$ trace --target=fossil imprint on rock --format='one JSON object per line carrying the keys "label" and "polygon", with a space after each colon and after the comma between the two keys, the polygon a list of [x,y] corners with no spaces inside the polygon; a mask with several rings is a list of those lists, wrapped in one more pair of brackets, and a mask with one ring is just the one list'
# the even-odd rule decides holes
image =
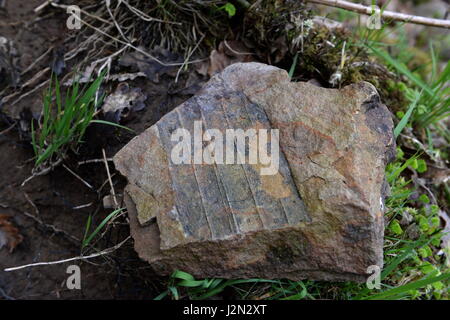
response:
{"label": "fossil imprint on rock", "polygon": [[[278,68],[258,63],[236,63],[211,78],[199,93],[167,114],[154,125],[128,143],[114,158],[115,167],[128,179],[125,196],[135,248],[141,258],[149,262],[159,274],[168,274],[177,269],[202,277],[245,278],[249,277],[364,281],[367,277],[366,271],[369,266],[383,264],[383,202],[386,195],[385,166],[394,157],[393,123],[388,109],[382,104],[375,88],[365,81],[339,89],[323,88],[301,82],[291,82],[287,72]],[[270,156],[279,151],[277,172],[263,176],[259,170],[268,164],[252,161],[232,163],[200,162],[173,163],[171,154],[177,143],[171,136],[179,127],[192,133],[199,122],[203,130],[214,129],[226,136],[226,129],[258,132],[276,130],[279,134],[279,149],[273,148],[273,136],[266,143]],[[246,145],[240,152],[248,156],[252,149]],[[189,150],[194,158],[196,149],[193,140]],[[221,145],[228,143],[224,138],[219,140]],[[202,141],[202,146],[207,147],[208,141]]]}

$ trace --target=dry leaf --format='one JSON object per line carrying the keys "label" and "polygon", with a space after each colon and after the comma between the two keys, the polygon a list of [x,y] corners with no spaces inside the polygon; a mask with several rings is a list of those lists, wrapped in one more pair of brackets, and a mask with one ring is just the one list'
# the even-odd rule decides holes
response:
{"label": "dry leaf", "polygon": [[[224,69],[228,66],[235,63],[242,62],[250,62],[255,61],[252,53],[250,53],[248,48],[246,48],[244,44],[236,40],[231,41],[222,41],[219,45],[218,49],[211,52],[209,60],[209,66],[207,70],[207,75],[211,76],[218,72],[222,71]],[[201,71],[204,71],[204,66],[201,66],[199,70],[196,71],[202,74]]]}
{"label": "dry leaf", "polygon": [[145,101],[147,97],[142,91],[139,87],[134,88],[130,87],[127,82],[122,82],[117,86],[116,90],[107,97],[102,107],[102,110],[105,115],[106,120],[116,122],[114,123],[119,123],[122,118],[127,118],[130,114],[130,112],[143,110],[145,107]]}
{"label": "dry leaf", "polygon": [[0,249],[7,245],[11,254],[15,248],[23,241],[23,236],[19,232],[19,230],[15,227],[13,225],[9,220],[11,217],[4,214],[0,214]]}

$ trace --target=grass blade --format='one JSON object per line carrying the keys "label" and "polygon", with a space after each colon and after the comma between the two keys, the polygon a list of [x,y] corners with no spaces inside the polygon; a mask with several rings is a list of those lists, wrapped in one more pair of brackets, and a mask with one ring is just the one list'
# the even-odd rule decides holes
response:
{"label": "grass blade", "polygon": [[403,296],[407,295],[409,291],[416,290],[424,287],[433,283],[450,279],[450,273],[446,273],[439,276],[433,277],[426,277],[423,279],[416,281],[391,289],[385,291],[371,296],[366,299],[371,300],[375,300],[398,299]]}
{"label": "grass blade", "polygon": [[422,95],[422,93],[418,94],[417,93],[415,100],[412,102],[407,111],[395,128],[394,131],[394,135],[396,139],[400,134],[401,132],[407,124],[416,106]]}
{"label": "grass blade", "polygon": [[110,220],[114,218],[120,213],[123,211],[123,208],[118,208],[120,209],[117,209],[108,215],[100,224],[89,237],[83,241],[82,246],[83,248],[87,246],[92,240]]}

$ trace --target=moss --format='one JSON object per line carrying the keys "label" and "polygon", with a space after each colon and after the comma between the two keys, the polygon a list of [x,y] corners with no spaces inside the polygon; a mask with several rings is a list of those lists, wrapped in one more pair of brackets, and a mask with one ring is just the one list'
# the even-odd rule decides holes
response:
{"label": "moss", "polygon": [[[317,80],[325,87],[340,87],[362,81],[367,81],[371,83],[377,88],[384,103],[394,112],[407,110],[408,102],[401,87],[396,84],[402,81],[394,73],[390,73],[386,67],[375,62],[356,35],[345,30],[337,28],[332,30],[312,23],[313,14],[305,8],[304,4],[298,1],[284,0],[261,1],[249,9],[244,18],[244,36],[246,43],[251,43],[261,61],[289,70],[297,53],[298,57],[293,79],[299,81]],[[340,81],[336,83],[330,83],[331,76],[336,76],[336,72],[339,72]],[[345,61],[341,69],[343,45],[345,44]],[[420,66],[424,61],[412,61],[416,66]]]}
{"label": "moss", "polygon": [[261,60],[270,64],[274,64],[284,59],[285,55],[292,56],[296,49],[296,45],[292,45],[294,40],[300,35],[305,33],[305,22],[309,20],[312,16],[310,11],[306,9],[304,2],[293,0],[268,0],[256,2],[247,10],[243,22],[244,29],[243,34],[245,39],[255,50]]}

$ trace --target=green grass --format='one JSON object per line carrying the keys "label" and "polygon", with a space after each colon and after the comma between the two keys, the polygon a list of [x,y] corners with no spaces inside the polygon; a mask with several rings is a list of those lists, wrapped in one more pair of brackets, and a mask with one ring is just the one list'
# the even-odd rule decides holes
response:
{"label": "green grass", "polygon": [[[445,66],[440,69],[439,56],[432,41],[429,42],[429,60],[414,67],[415,56],[418,51],[411,47],[409,39],[402,22],[393,27],[389,27],[385,24],[378,30],[371,30],[362,25],[358,27],[353,35],[357,40],[355,45],[367,48],[371,54],[397,74],[406,79],[404,83],[399,83],[400,87],[410,102],[410,107],[414,106],[402,124],[408,124],[427,131],[430,127],[438,131],[450,143],[450,128],[444,126],[439,121],[450,116],[450,89],[449,85],[450,79],[450,61],[446,61]],[[415,100],[419,94],[419,99]]]}
{"label": "green grass", "polygon": [[189,298],[195,300],[201,300],[209,298],[222,292],[226,287],[233,287],[239,284],[260,283],[275,283],[278,281],[261,279],[246,279],[230,280],[215,278],[217,279],[210,279],[196,280],[191,274],[181,271],[175,271],[171,276],[169,282],[168,289],[155,298],[155,300],[160,300],[170,295],[177,300],[180,298],[180,288],[187,289],[186,293]]}
{"label": "green grass", "polygon": [[[432,45],[430,45],[432,65],[432,77],[427,80],[422,78],[419,74],[411,72],[405,64],[398,60],[393,58],[387,51],[373,46],[368,46],[377,56],[383,59],[386,63],[394,68],[398,72],[406,77],[417,89],[413,89],[415,98],[419,90],[421,91],[420,98],[416,101],[414,98],[412,102],[422,107],[417,109],[413,116],[413,124],[417,124],[421,128],[427,127],[431,125],[440,126],[439,121],[450,115],[450,89],[448,86],[450,79],[450,60],[446,65],[443,71],[437,76],[436,57]],[[450,138],[450,128],[440,128],[444,130],[446,138]]]}
{"label": "green grass", "polygon": [[118,208],[112,212],[105,218],[102,221],[89,236],[89,232],[91,228],[92,222],[92,217],[93,216],[89,215],[85,230],[84,238],[82,242],[82,248],[84,248],[88,246],[96,236],[105,226],[108,222],[114,220],[119,214],[123,212],[124,208]]}
{"label": "green grass", "polygon": [[36,129],[32,121],[32,144],[35,155],[35,167],[50,167],[65,157],[66,153],[69,149],[76,151],[77,146],[80,144],[88,126],[92,123],[99,123],[111,125],[127,129],[117,124],[100,120],[94,120],[95,113],[102,102],[103,97],[96,98],[99,89],[104,77],[104,72],[89,86],[84,89],[80,89],[79,83],[75,82],[68,90],[63,103],[61,90],[59,82],[56,77],[52,77],[49,87],[45,94],[43,102],[43,108],[39,124],[39,128]]}

